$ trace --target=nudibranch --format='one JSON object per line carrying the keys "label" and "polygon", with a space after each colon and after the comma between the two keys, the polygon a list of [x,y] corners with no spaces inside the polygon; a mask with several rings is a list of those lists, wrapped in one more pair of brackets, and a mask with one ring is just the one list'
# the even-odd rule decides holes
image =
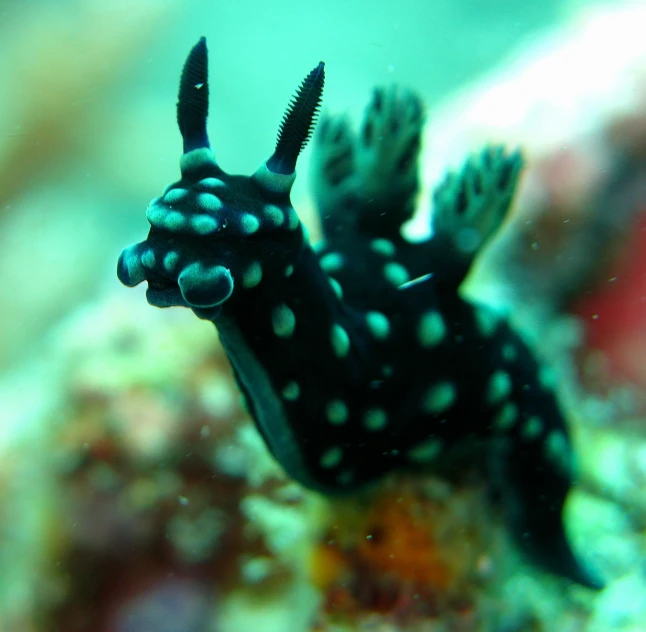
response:
{"label": "nudibranch", "polygon": [[469,445],[484,446],[486,471],[505,507],[521,548],[545,568],[590,587],[601,585],[573,554],[562,525],[562,509],[573,478],[573,456],[566,424],[554,393],[529,348],[497,313],[462,299],[458,290],[478,253],[500,227],[508,212],[522,165],[522,156],[492,145],[468,160],[461,171],[449,174],[433,193],[432,238],[413,244],[401,235],[401,225],[412,217],[418,185],[417,167],[424,113],[418,96],[396,88],[376,90],[358,136],[344,119],[328,118],[319,127],[314,163],[315,196],[325,240],[314,249],[290,200],[297,158],[312,134],[322,97],[325,66],[320,62],[305,78],[283,117],[274,154],[250,177],[229,175],[220,168],[210,147],[206,127],[209,99],[206,41],[203,37],[190,52],[181,75],[177,111],[184,152],[180,160],[181,178],[151,202],[145,214],[151,226],[146,240],[124,249],[118,261],[117,277],[128,287],[147,281],[147,301],[156,307],[183,306],[215,324],[252,417],[269,448],[289,476],[309,488],[328,495],[354,492],[396,469],[433,468]]}

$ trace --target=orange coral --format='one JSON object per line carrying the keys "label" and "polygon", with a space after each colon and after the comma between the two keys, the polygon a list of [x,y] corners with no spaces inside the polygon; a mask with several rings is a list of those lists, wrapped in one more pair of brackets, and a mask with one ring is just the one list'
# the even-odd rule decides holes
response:
{"label": "orange coral", "polygon": [[443,559],[434,536],[433,512],[420,505],[419,500],[411,495],[396,498],[388,495],[378,499],[366,517],[366,536],[359,543],[356,551],[357,557],[379,572],[393,574],[403,580],[411,581],[440,589],[447,589],[452,574]]}
{"label": "orange coral", "polygon": [[443,483],[433,479],[392,481],[374,493],[347,501],[332,501],[330,508],[333,514],[324,538],[314,549],[311,559],[311,577],[314,584],[326,594],[327,613],[351,615],[360,612],[378,612],[400,618],[421,610],[431,617],[448,608],[455,613],[469,607],[471,590],[478,579],[482,579],[481,570],[485,540],[488,536],[486,519],[478,521],[479,492],[473,489],[453,489],[450,494],[436,493]]}

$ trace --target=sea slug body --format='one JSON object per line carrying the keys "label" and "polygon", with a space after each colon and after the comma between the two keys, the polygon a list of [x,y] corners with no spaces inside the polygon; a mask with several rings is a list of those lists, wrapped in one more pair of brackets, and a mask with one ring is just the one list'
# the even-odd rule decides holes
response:
{"label": "sea slug body", "polygon": [[490,145],[445,179],[433,193],[432,238],[412,244],[401,235],[401,226],[412,217],[418,185],[417,164],[424,115],[421,101],[414,93],[395,88],[376,90],[358,135],[344,119],[326,118],[318,128],[314,158],[314,193],[324,232],[324,243],[314,251],[289,200],[298,156],[312,134],[323,90],[324,66],[320,62],[303,81],[281,124],[275,153],[250,177],[228,175],[218,166],[205,131],[209,100],[206,41],[202,38],[189,54],[180,82],[178,120],[184,144],[180,179],[148,208],[150,230],[147,239],[124,250],[119,259],[117,275],[126,286],[148,281],[148,302],[159,307],[183,306],[215,324],[250,411],[271,452],[293,479],[324,494],[347,494],[374,482],[393,469],[430,468],[468,440],[488,445],[489,479],[499,490],[521,548],[547,569],[594,588],[600,585],[574,556],[563,530],[562,509],[573,478],[573,457],[565,420],[553,391],[538,379],[542,369],[520,336],[490,309],[463,300],[458,291],[473,262],[507,217],[522,165],[521,154]]}

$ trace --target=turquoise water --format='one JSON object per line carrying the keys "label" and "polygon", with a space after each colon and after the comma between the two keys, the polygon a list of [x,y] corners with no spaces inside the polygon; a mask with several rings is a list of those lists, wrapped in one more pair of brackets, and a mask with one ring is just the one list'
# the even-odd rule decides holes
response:
{"label": "turquoise water", "polygon": [[[1,3],[0,116],[0,402],[0,630],[244,632],[256,626],[275,631],[426,630],[642,630],[646,619],[646,585],[643,577],[646,464],[645,331],[643,242],[646,50],[639,30],[646,8],[641,2],[455,0],[230,2],[43,0]],[[302,346],[302,372],[278,389],[270,369],[243,371],[236,363],[239,339],[221,346],[212,324],[183,309],[156,309],[146,302],[144,285],[126,290],[114,275],[120,250],[146,238],[148,203],[179,178],[183,142],[176,125],[177,86],[186,56],[201,36],[207,38],[210,99],[208,131],[217,162],[228,173],[250,175],[271,156],[288,101],[309,71],[326,62],[321,119],[344,114],[365,137],[375,109],[364,115],[376,86],[398,85],[419,95],[392,97],[402,107],[423,101],[425,115],[399,125],[421,141],[418,168],[390,169],[403,141],[383,131],[355,152],[356,188],[368,200],[397,199],[401,178],[419,172],[419,192],[407,200],[417,213],[407,232],[418,240],[428,236],[434,186],[487,143],[507,147],[496,204],[514,193],[514,148],[520,146],[526,163],[507,220],[468,219],[451,252],[468,251],[476,239],[477,264],[459,291],[490,306],[477,326],[484,337],[499,319],[510,319],[541,367],[535,388],[554,393],[572,440],[572,460],[564,435],[549,434],[533,411],[521,412],[525,440],[545,432],[546,465],[576,472],[562,519],[568,542],[591,575],[604,578],[602,591],[578,585],[548,563],[549,546],[535,559],[526,558],[510,531],[508,516],[491,497],[492,482],[464,443],[441,467],[381,476],[373,489],[337,499],[309,491],[278,409],[302,399],[310,373],[319,393],[333,392],[338,372],[319,373],[329,359],[319,348]],[[304,148],[290,200],[314,243],[323,235],[317,208],[338,197],[322,175],[324,136]],[[255,288],[283,251],[276,245],[265,261],[255,216],[240,229],[258,254],[243,279],[194,267],[187,296],[220,295],[228,282]],[[344,398],[333,398],[324,409],[330,426],[318,436],[313,411],[298,418],[306,446],[323,446],[349,415]],[[456,315],[425,312],[419,343],[429,349],[463,326]],[[393,257],[397,248],[380,234],[351,271],[363,271],[366,288],[380,275],[373,256]],[[274,334],[285,339],[300,328],[302,295],[272,314]],[[232,359],[259,419],[269,396],[282,403],[258,421],[270,452],[240,396],[228,362]],[[318,252],[335,294],[352,292],[336,271],[329,234]],[[393,420],[376,405],[366,414],[364,446]],[[183,212],[183,192],[154,208],[168,228]],[[397,310],[368,318],[374,338],[387,337],[399,317]],[[431,433],[410,452],[427,466],[442,448]],[[428,281],[398,263],[383,274],[398,286]],[[339,324],[331,333],[331,347],[339,359],[357,344]],[[423,401],[432,414],[453,404],[452,382]],[[152,252],[124,263],[130,275],[164,266]],[[333,469],[352,442],[346,441],[321,455],[322,469]],[[287,207],[273,191],[269,209],[282,220]],[[162,245],[183,257],[181,233]],[[531,507],[542,492],[523,492],[518,506]],[[439,276],[456,260],[436,255]],[[450,356],[428,366],[429,373],[455,360]],[[410,384],[426,367],[410,364]],[[261,321],[265,305],[260,302],[250,310]],[[513,350],[500,345],[499,355],[508,362]],[[286,249],[284,277],[294,274]],[[290,354],[269,353],[276,366]],[[505,423],[482,414],[487,427]],[[261,188],[279,185],[261,175]]]}

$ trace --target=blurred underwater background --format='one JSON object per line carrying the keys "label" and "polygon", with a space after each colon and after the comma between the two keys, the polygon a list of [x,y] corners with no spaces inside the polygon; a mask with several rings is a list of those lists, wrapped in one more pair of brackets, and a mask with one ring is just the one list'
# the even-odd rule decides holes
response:
{"label": "blurred underwater background", "polygon": [[[646,36],[646,2],[631,0],[436,0],[299,2],[138,0],[1,0],[0,5],[0,430],[0,632],[246,632],[260,626],[265,632],[646,631]],[[214,327],[182,309],[159,310],[147,305],[144,286],[127,291],[114,275],[120,249],[145,237],[148,201],[177,177],[181,143],[176,123],[177,82],[186,54],[202,34],[209,39],[211,104],[208,129],[219,161],[229,173],[251,174],[273,151],[277,126],[299,80],[320,60],[327,62],[323,110],[359,121],[375,86],[395,84],[418,92],[426,107],[416,218],[406,228],[412,239],[426,237],[433,188],[470,153],[491,142],[522,149],[526,165],[510,219],[469,278],[465,292],[507,314],[541,360],[566,413],[578,461],[578,473],[565,510],[565,528],[578,554],[606,580],[603,590],[593,591],[546,572],[520,556],[481,479],[451,480],[432,473],[389,476],[368,496],[326,499],[290,480],[273,459],[244,407]],[[309,146],[300,161],[291,200],[314,242],[321,234],[313,203]]]}

